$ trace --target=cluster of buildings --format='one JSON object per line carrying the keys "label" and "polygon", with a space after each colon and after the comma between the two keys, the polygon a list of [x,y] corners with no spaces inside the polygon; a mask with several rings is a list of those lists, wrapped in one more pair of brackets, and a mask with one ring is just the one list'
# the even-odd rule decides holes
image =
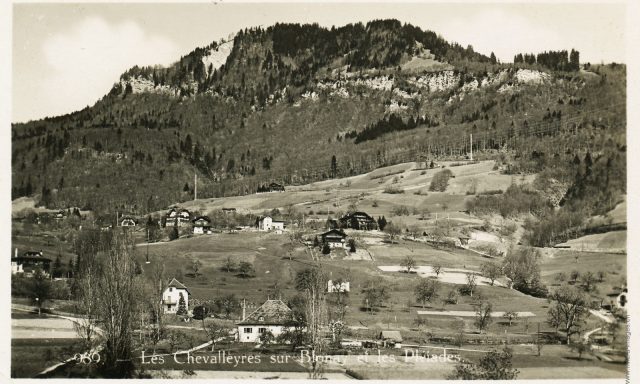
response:
{"label": "cluster of buildings", "polygon": [[[283,333],[294,328],[293,317],[293,313],[290,307],[280,299],[268,299],[260,306],[252,312],[247,315],[245,306],[243,304],[242,313],[242,317],[240,321],[236,323],[236,329],[237,341],[247,343],[255,343],[259,342],[260,336],[266,332],[270,332],[275,338]],[[189,299],[190,293],[187,287],[176,279],[174,277],[169,283],[163,293],[162,298],[162,303],[165,314],[178,314],[181,299],[187,308],[189,308]],[[336,282],[329,280],[327,284],[327,292],[331,293],[338,292],[349,292],[349,282],[336,281]]]}

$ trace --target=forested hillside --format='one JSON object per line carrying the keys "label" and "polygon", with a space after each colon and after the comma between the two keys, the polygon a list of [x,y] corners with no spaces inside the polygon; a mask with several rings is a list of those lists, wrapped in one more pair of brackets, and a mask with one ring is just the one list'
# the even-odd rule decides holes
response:
{"label": "forested hillside", "polygon": [[[254,193],[259,185],[274,181],[288,185],[365,172],[401,161],[465,157],[469,151],[469,134],[473,134],[474,156],[498,158],[506,173],[539,172],[570,190],[562,204],[584,199],[596,192],[611,197],[593,205],[593,210],[602,210],[626,190],[625,175],[626,67],[620,64],[580,66],[578,52],[545,52],[532,61],[529,56],[518,57],[515,64],[499,63],[491,52],[486,55],[444,40],[436,34],[392,19],[328,29],[313,25],[282,24],[239,31],[232,40],[215,42],[189,53],[169,67],[133,67],[124,74],[98,103],[75,113],[12,125],[12,198],[35,195],[48,208],[82,207],[100,211],[124,210],[141,214],[192,198],[194,173],[198,175],[198,198]],[[615,179],[602,173],[615,169]],[[336,159],[335,169],[331,169],[333,155]]]}

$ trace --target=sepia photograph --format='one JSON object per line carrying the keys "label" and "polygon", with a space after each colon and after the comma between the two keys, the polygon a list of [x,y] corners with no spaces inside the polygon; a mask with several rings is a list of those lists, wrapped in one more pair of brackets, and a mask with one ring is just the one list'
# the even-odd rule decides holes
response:
{"label": "sepia photograph", "polygon": [[457,2],[227,2],[153,3],[14,2],[8,5],[8,119],[5,123],[7,216],[5,231],[11,271],[7,284],[6,361],[11,379],[440,380],[614,380],[631,382],[627,242],[627,161],[627,77],[630,5],[625,2]]}

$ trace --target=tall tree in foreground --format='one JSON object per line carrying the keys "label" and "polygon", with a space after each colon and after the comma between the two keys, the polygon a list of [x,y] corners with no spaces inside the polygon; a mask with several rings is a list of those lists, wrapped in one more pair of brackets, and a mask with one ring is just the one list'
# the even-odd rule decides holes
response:
{"label": "tall tree in foreground", "polygon": [[96,257],[97,266],[96,287],[99,294],[97,302],[97,310],[99,322],[105,344],[103,351],[103,372],[106,377],[122,378],[130,377],[133,372],[133,361],[132,348],[134,315],[136,311],[139,288],[139,283],[136,278],[132,237],[125,231],[118,231],[99,248],[106,249]]}
{"label": "tall tree in foreground", "polygon": [[[304,317],[306,321],[306,332],[311,349],[309,352],[310,356],[321,356],[325,350],[326,346],[326,342],[321,333],[321,329],[328,325],[328,314],[326,300],[326,292],[325,288],[327,279],[319,263],[312,268],[303,271],[296,276],[295,283],[296,289],[302,292],[304,300]],[[319,379],[323,377],[323,362],[313,358],[310,363],[309,374],[309,379]]]}
{"label": "tall tree in foreground", "polygon": [[104,343],[101,362],[101,368],[105,377],[116,378],[132,377],[133,369],[133,329],[138,306],[139,294],[142,290],[135,272],[132,237],[125,231],[115,231],[104,233],[97,231],[86,231],[76,242],[76,248],[82,256],[79,271],[81,283],[76,286],[77,295],[83,314],[93,316],[95,321],[88,320],[83,329],[86,336],[99,325]]}

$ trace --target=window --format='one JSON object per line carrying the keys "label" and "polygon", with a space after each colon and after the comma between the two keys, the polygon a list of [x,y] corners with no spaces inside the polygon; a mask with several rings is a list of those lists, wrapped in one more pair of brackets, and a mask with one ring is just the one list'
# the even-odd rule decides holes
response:
{"label": "window", "polygon": [[252,328],[246,327],[248,328],[244,328],[244,333],[252,333]]}
{"label": "window", "polygon": [[258,333],[261,334],[266,332],[267,328],[261,327],[259,328],[258,329]]}
{"label": "window", "polygon": [[261,322],[264,322],[264,317],[262,316],[260,316],[258,320]]}
{"label": "window", "polygon": [[173,287],[170,287],[169,290],[169,292],[173,292]]}

